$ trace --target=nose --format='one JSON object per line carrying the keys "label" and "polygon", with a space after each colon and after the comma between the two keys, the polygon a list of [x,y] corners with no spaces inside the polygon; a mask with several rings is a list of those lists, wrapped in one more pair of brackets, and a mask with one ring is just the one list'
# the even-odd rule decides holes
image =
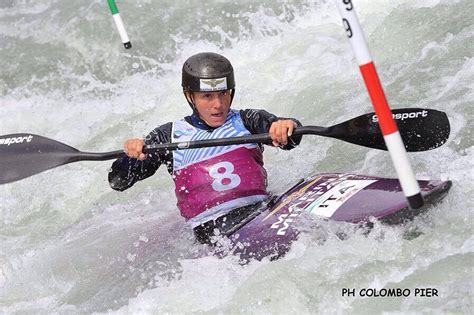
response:
{"label": "nose", "polygon": [[220,95],[217,92],[213,100],[213,107],[218,108],[219,108],[223,107],[225,102],[225,98]]}

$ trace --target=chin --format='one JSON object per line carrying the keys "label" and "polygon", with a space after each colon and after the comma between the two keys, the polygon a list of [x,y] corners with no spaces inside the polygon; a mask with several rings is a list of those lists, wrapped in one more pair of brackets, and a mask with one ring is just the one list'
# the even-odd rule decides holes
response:
{"label": "chin", "polygon": [[222,121],[210,123],[208,123],[208,125],[214,128],[217,128],[221,126],[225,123],[225,120]]}

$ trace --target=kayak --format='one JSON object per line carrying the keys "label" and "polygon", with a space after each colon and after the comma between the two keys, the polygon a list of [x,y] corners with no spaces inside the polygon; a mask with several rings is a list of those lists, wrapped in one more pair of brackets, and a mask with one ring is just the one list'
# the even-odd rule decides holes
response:
{"label": "kayak", "polygon": [[231,252],[244,260],[269,258],[274,259],[281,257],[287,253],[293,243],[302,232],[305,218],[310,214],[327,220],[347,222],[357,224],[371,223],[375,219],[387,224],[399,224],[412,219],[442,199],[448,192],[452,185],[452,181],[440,181],[422,180],[418,181],[426,205],[420,209],[411,209],[397,179],[342,173],[322,173],[301,180],[286,192],[268,203],[265,207],[234,228],[228,237],[231,242]]}

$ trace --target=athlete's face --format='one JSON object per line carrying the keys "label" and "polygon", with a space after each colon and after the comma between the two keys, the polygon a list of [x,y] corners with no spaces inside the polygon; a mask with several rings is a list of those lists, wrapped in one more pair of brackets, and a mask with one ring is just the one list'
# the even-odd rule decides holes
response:
{"label": "athlete's face", "polygon": [[193,92],[193,100],[200,118],[210,126],[213,127],[219,127],[223,125],[226,121],[227,115],[230,109],[231,99],[231,94],[229,89],[225,91],[211,92]]}

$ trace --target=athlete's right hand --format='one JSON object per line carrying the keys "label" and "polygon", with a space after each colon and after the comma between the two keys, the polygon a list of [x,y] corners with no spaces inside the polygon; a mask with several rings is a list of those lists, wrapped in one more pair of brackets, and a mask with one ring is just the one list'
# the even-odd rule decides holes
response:
{"label": "athlete's right hand", "polygon": [[145,144],[143,139],[135,138],[134,139],[130,139],[125,142],[124,145],[124,151],[127,156],[131,158],[135,158],[141,160],[145,160],[147,155],[142,152],[142,151]]}

